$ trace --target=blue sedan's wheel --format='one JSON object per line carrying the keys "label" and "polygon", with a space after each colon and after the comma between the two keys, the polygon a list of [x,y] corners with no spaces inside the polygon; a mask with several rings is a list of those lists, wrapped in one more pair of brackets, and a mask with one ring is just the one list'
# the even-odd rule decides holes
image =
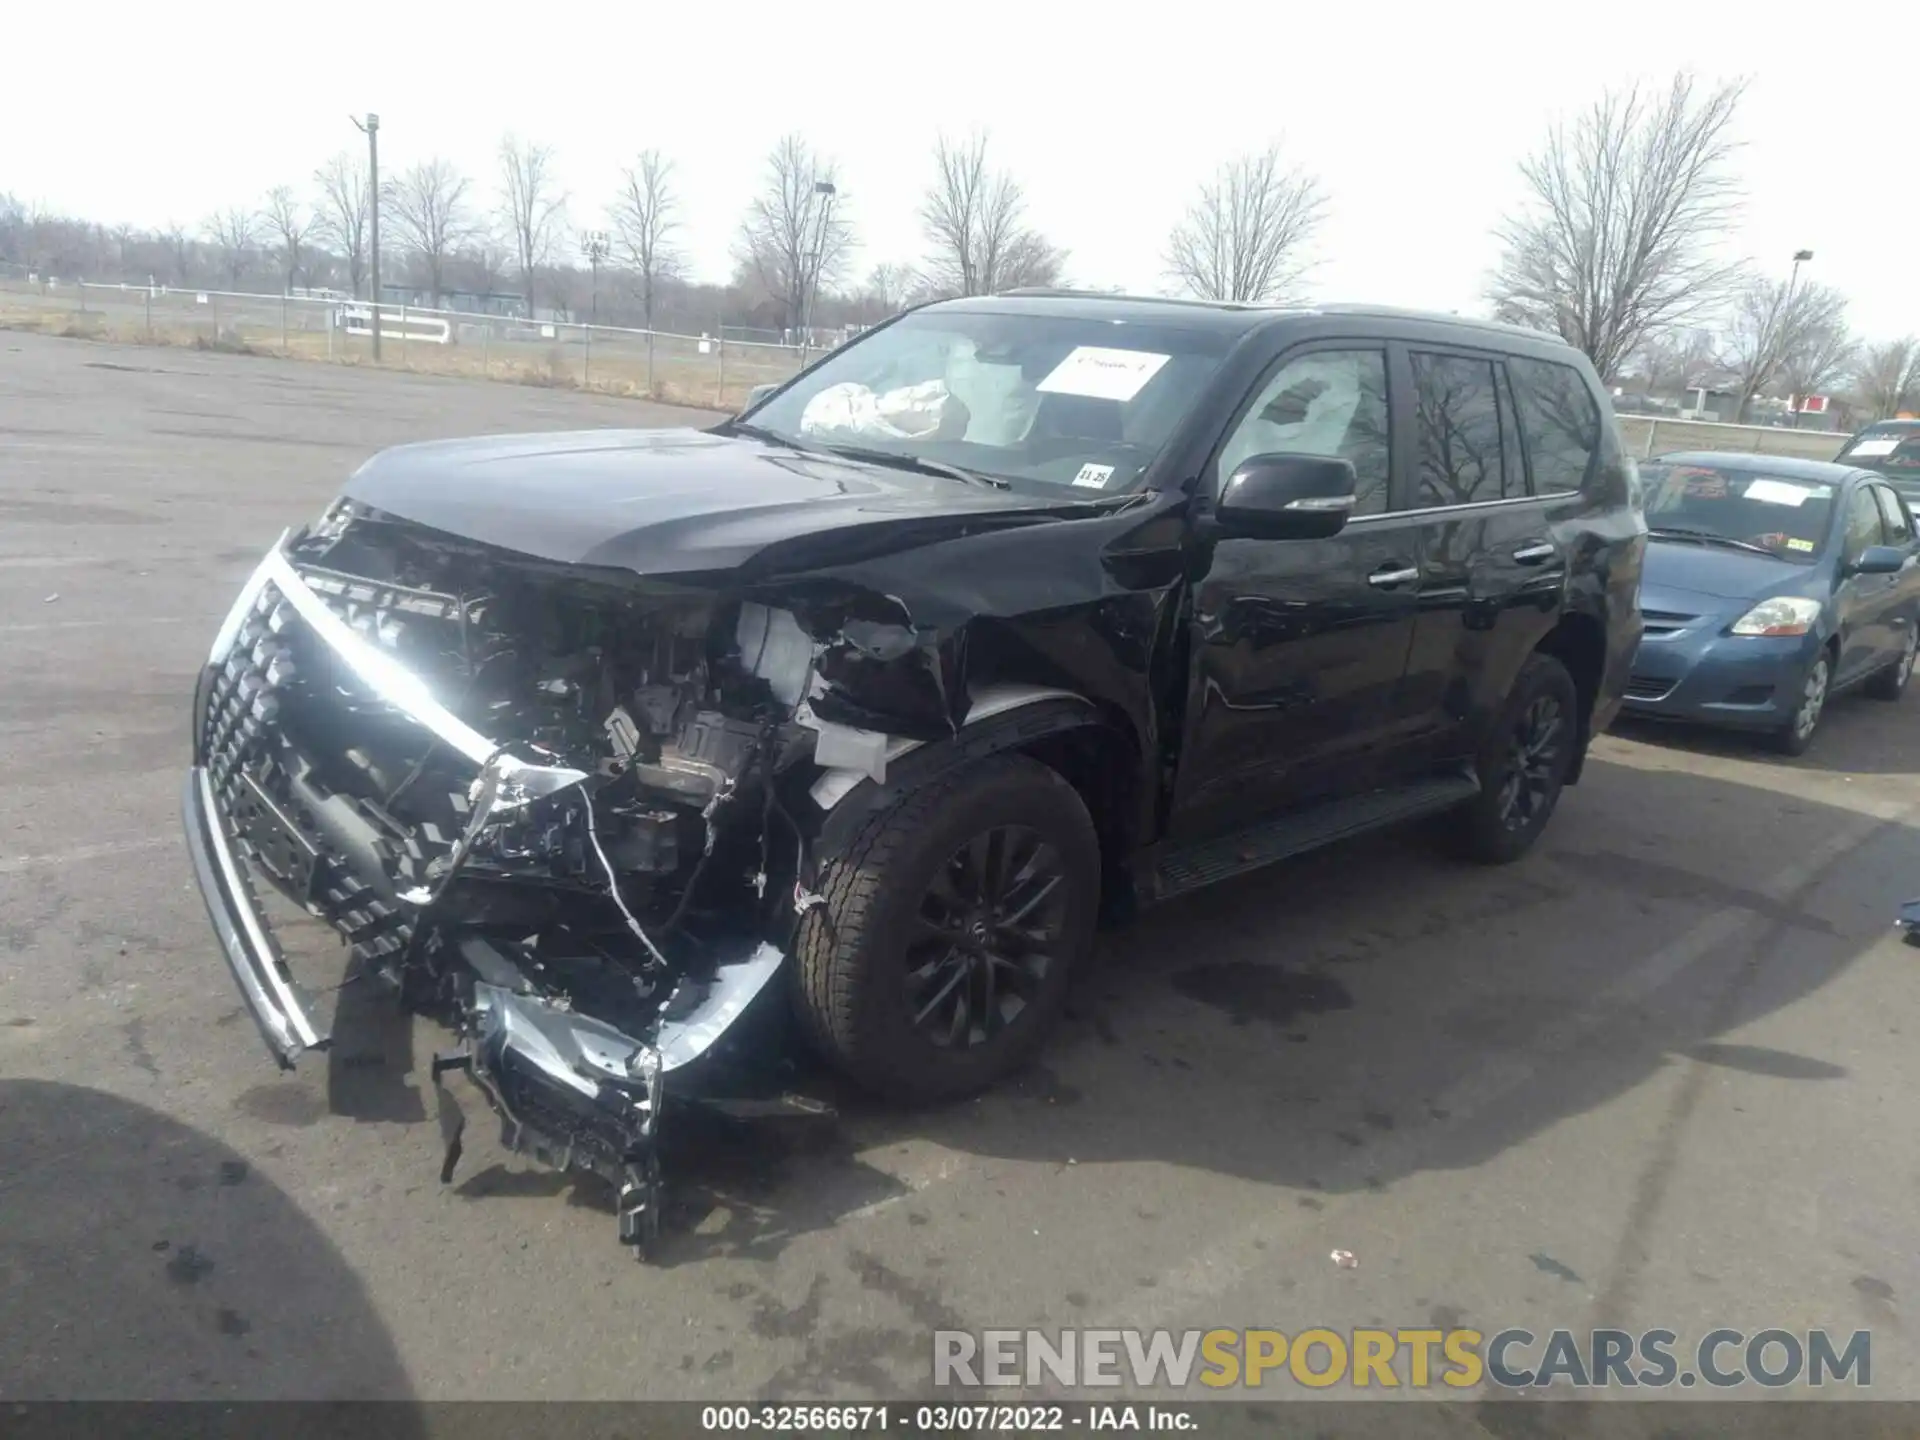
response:
{"label": "blue sedan's wheel", "polygon": [[1799,692],[1797,705],[1788,725],[1775,734],[1776,746],[1784,753],[1798,756],[1809,748],[1820,721],[1829,694],[1831,681],[1830,656],[1824,649],[1817,655],[1806,673]]}
{"label": "blue sedan's wheel", "polygon": [[1900,699],[1915,668],[1916,658],[1920,656],[1920,626],[1910,621],[1905,628],[1902,651],[1895,663],[1874,675],[1864,688],[1866,693],[1873,698],[1890,701]]}

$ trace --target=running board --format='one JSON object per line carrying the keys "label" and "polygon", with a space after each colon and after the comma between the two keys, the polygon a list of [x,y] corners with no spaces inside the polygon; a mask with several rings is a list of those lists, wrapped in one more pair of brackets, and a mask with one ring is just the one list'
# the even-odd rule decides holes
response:
{"label": "running board", "polygon": [[1327,803],[1224,836],[1165,851],[1148,870],[1145,900],[1158,901],[1221,881],[1365,832],[1447,810],[1474,798],[1480,792],[1477,780],[1466,774],[1455,774]]}

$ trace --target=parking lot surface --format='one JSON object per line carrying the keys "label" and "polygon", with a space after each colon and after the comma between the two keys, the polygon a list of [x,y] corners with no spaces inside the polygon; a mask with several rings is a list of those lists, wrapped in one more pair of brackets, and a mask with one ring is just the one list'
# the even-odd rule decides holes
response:
{"label": "parking lot surface", "polygon": [[[974,1103],[909,1115],[853,1101],[838,1116],[691,1128],[668,1155],[676,1193],[659,1264],[636,1266],[617,1246],[603,1195],[502,1153],[477,1123],[454,1184],[437,1183],[441,1149],[424,1062],[438,1037],[350,999],[335,1048],[282,1075],[268,1062],[215,948],[177,833],[191,681],[231,594],[279,531],[312,517],[352,466],[384,444],[474,431],[710,421],[694,412],[510,386],[0,334],[0,1365],[0,1396],[852,1398],[924,1392],[934,1329],[998,1326],[1552,1327],[1872,1329],[1874,1394],[1920,1398],[1909,1314],[1919,1291],[1919,957],[1892,935],[1895,905],[1920,889],[1920,702],[1836,701],[1809,756],[1785,762],[1742,744],[1641,730],[1604,737],[1534,855],[1505,870],[1462,867],[1414,832],[1351,844],[1174,904],[1104,942],[1040,1066]],[[337,984],[344,951],[311,933],[293,945],[310,985]]]}

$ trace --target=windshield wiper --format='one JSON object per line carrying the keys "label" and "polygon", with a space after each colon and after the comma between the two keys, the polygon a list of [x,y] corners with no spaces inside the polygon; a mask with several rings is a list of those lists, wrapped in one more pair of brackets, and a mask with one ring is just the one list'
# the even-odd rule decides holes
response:
{"label": "windshield wiper", "polygon": [[733,433],[747,436],[803,453],[821,454],[828,453],[819,447],[807,444],[782,433],[754,423],[735,420],[728,422],[727,428]]}
{"label": "windshield wiper", "polygon": [[751,422],[732,421],[728,426],[731,431],[807,454],[882,464],[897,468],[907,468],[1002,490],[1012,489],[1010,482],[1001,478],[945,462],[877,448],[809,443]]}
{"label": "windshield wiper", "polygon": [[1735,548],[1776,558],[1775,552],[1764,546],[1701,529],[1678,527],[1649,527],[1649,534],[1653,536],[1686,539],[1708,544],[1715,544]]}
{"label": "windshield wiper", "polygon": [[1005,479],[937,460],[878,448],[833,445],[818,447],[820,451],[845,458],[940,475],[965,482],[1003,490],[1012,489],[1011,484]]}

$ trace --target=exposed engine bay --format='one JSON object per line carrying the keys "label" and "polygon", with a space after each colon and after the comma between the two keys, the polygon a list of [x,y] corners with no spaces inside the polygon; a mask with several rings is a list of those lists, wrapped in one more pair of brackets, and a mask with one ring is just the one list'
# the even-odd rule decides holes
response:
{"label": "exposed engine bay", "polygon": [[[879,777],[900,739],[816,716],[822,665],[886,674],[904,696],[941,683],[907,630],[818,598],[806,617],[751,597],[516,557],[344,502],[272,554],[232,617],[203,680],[188,818],[209,907],[224,938],[243,991],[285,992],[256,1013],[282,1061],[328,1040],[307,1015],[246,892],[248,870],[336,929],[351,948],[348,982],[392,986],[408,1009],[440,1019],[462,1042],[432,1065],[436,1087],[450,1070],[469,1073],[502,1119],[505,1143],[553,1164],[598,1172],[619,1190],[620,1239],[642,1252],[658,1231],[661,1187],[653,1143],[670,1072],[705,1070],[702,1083],[723,1092],[758,1061],[752,1030],[736,1024],[779,968],[797,916],[820,901],[808,888],[822,807],[809,793],[824,772]],[[447,1180],[458,1162],[462,1121],[442,1090]]]}

